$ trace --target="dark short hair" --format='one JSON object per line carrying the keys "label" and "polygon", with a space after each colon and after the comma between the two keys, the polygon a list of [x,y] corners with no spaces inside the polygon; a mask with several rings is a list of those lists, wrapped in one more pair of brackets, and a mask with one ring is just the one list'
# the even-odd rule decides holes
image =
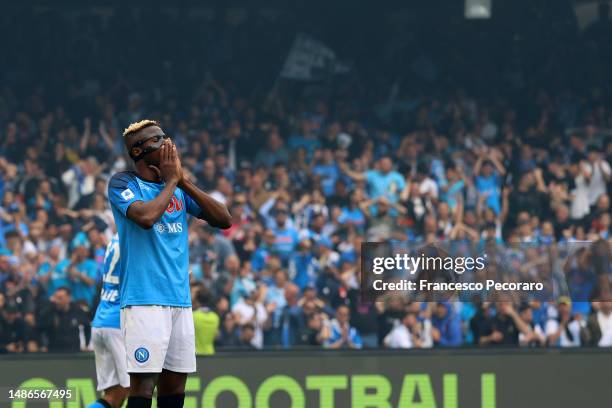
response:
{"label": "dark short hair", "polygon": [[4,234],[5,241],[6,240],[13,238],[19,238],[20,236],[20,235],[17,231],[13,230],[9,231]]}
{"label": "dark short hair", "polygon": [[417,312],[411,310],[407,310],[403,312],[402,316],[402,320],[411,315],[417,316]]}
{"label": "dark short hair", "polygon": [[245,323],[245,324],[241,326],[241,330],[244,330],[249,329],[255,331],[255,326],[251,323]]}
{"label": "dark short hair", "polygon": [[425,163],[422,162],[417,165],[417,172],[418,174],[427,175],[430,173],[428,165]]}
{"label": "dark short hair", "polygon": [[209,306],[211,302],[212,296],[211,292],[205,287],[200,287],[197,293],[196,298],[198,302],[201,306]]}
{"label": "dark short hair", "polygon": [[346,308],[350,313],[350,309],[348,305],[344,304],[340,304],[336,309],[336,313],[337,312],[342,308]]}
{"label": "dark short hair", "polygon": [[599,147],[593,144],[592,144],[587,147],[587,152],[589,153],[594,152],[598,152],[600,151]]}

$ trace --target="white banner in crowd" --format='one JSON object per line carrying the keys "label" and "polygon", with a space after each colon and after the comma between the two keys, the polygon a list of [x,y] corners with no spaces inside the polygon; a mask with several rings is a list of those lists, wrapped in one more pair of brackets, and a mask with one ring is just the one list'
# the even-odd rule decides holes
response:
{"label": "white banner in crowd", "polygon": [[324,44],[305,33],[299,33],[294,42],[286,59],[280,75],[282,78],[307,81],[320,79],[331,75],[348,71],[349,67],[337,58],[336,53]]}

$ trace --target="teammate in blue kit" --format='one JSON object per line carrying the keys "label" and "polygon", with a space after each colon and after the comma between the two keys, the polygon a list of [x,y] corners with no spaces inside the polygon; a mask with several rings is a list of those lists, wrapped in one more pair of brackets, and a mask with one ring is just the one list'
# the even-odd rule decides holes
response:
{"label": "teammate in blue kit", "polygon": [[187,214],[206,220],[210,226],[225,229],[231,227],[231,217],[226,207],[201,190],[184,175],[175,146],[155,121],[145,120],[130,125],[124,132],[125,145],[135,164],[136,171],[116,173],[110,180],[108,194],[119,235],[120,249],[120,271],[121,327],[124,337],[130,381],[128,408],[151,407],[153,390],[157,387],[157,407],[162,408],[183,406],[187,374],[196,371],[195,340],[189,287]]}
{"label": "teammate in blue kit", "polygon": [[104,269],[100,299],[92,325],[92,343],[94,348],[98,391],[103,391],[103,397],[87,408],[119,408],[125,399],[129,385],[129,377],[126,364],[126,352],[120,327],[119,273],[120,269],[118,263],[120,256],[119,239],[116,234],[107,246],[104,258]]}

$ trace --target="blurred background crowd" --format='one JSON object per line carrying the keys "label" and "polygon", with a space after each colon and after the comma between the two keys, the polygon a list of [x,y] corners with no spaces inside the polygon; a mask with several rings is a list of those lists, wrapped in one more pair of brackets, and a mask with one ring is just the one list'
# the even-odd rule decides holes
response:
{"label": "blurred background crowd", "polygon": [[[371,10],[366,5],[330,6],[338,18],[324,18],[305,3],[292,10],[276,5],[265,8],[122,9],[120,5],[100,9],[15,7],[0,15],[0,42],[5,63],[0,78],[0,352],[78,351],[88,349],[89,326],[97,301],[105,248],[116,231],[106,195],[111,174],[131,167],[120,134],[131,122],[146,118],[156,119],[180,150],[183,167],[198,185],[228,206],[235,220],[230,230],[218,231],[196,221],[189,227],[192,291],[199,354],[225,348],[401,348],[474,346],[541,347],[612,346],[612,299],[610,290],[612,103],[610,81],[612,25],[606,5],[599,6],[597,17],[581,31],[570,2],[535,1],[523,6],[500,5],[491,21],[469,21],[457,10],[438,4]],[[550,302],[490,302],[476,298],[465,302],[420,302],[390,295],[373,302],[359,299],[359,262],[362,242],[391,240],[415,243],[460,242],[475,248],[488,240],[496,243],[533,242],[543,245],[588,241],[598,246],[583,248],[565,264],[565,271],[597,274],[594,284],[585,286],[580,301],[562,296]],[[339,53],[350,67],[339,75],[328,73],[310,81],[293,81],[279,75],[294,36],[305,30]]]}

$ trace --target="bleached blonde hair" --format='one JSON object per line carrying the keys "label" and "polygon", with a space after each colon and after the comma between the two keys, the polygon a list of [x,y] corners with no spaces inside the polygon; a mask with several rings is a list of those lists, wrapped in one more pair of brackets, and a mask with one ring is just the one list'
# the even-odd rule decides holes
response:
{"label": "bleached blonde hair", "polygon": [[156,121],[148,119],[147,119],[142,120],[131,124],[123,131],[123,137],[126,138],[131,135],[145,128],[152,126],[159,126],[159,123]]}

